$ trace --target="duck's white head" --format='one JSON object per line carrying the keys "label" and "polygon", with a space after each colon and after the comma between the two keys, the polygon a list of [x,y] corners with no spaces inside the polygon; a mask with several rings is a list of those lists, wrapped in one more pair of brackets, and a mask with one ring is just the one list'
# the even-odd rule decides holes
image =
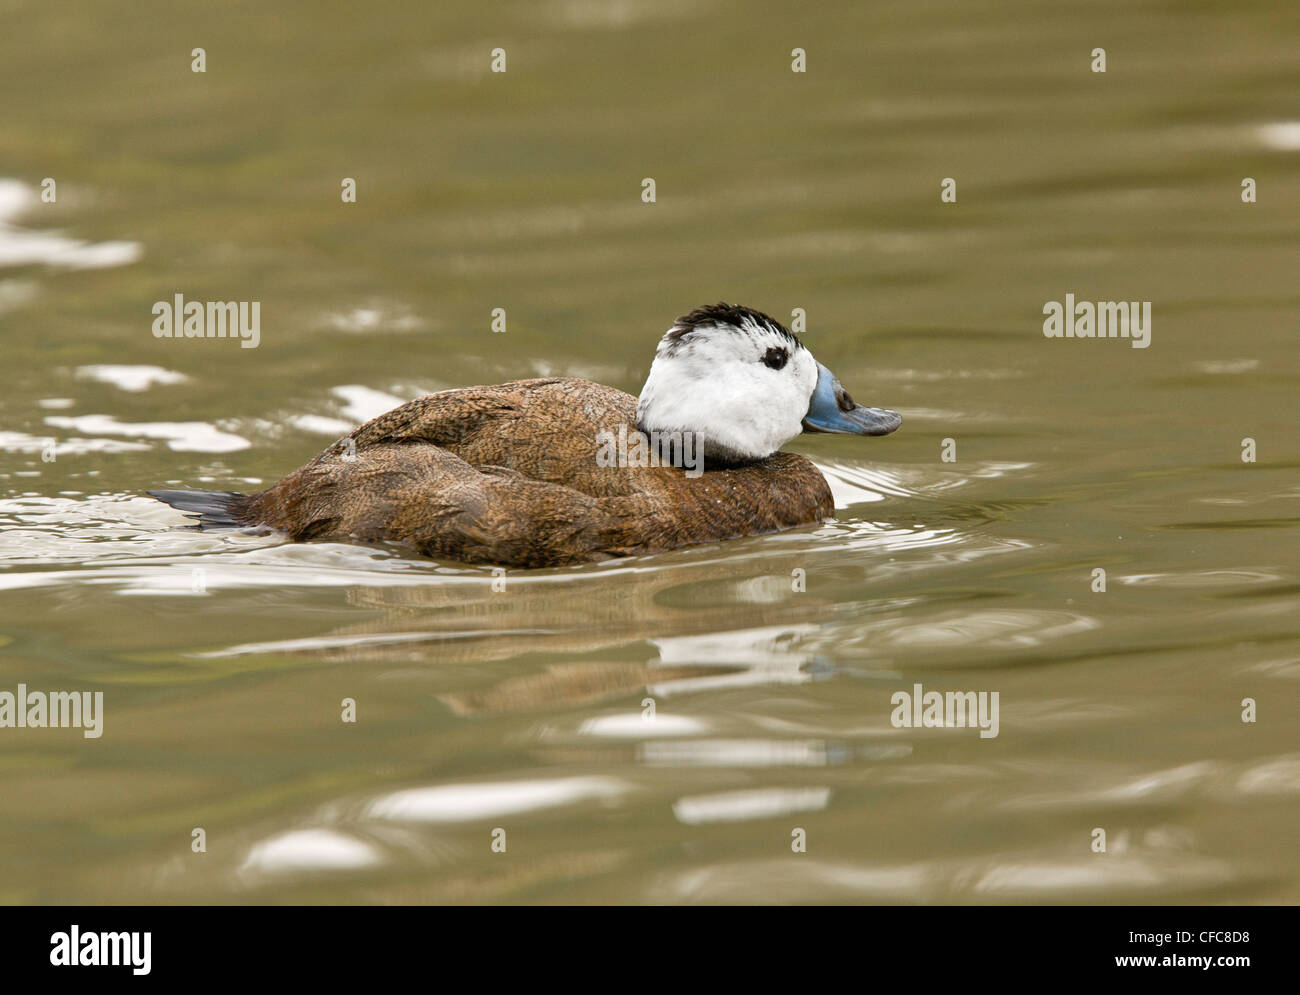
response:
{"label": "duck's white head", "polygon": [[644,433],[692,432],[708,463],[746,463],[766,458],[804,430],[884,436],[900,426],[902,417],[894,411],[857,405],[834,377],[790,331],[773,318],[749,308],[722,303],[699,308],[678,319],[661,340],[638,403],[638,428]]}

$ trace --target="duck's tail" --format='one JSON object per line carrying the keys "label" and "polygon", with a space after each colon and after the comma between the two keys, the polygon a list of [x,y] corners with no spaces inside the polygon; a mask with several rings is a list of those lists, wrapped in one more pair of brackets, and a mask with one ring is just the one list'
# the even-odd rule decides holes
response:
{"label": "duck's tail", "polygon": [[157,490],[144,492],[198,520],[198,529],[239,527],[247,524],[241,516],[249,496],[237,492],[192,490]]}

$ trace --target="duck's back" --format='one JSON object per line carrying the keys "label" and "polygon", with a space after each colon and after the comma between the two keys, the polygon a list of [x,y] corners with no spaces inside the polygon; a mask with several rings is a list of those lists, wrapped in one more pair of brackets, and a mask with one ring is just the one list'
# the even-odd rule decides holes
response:
{"label": "duck's back", "polygon": [[268,490],[240,502],[238,520],[282,529],[295,539],[352,538],[406,542],[427,556],[532,567],[668,549],[688,544],[770,532],[821,521],[834,509],[826,481],[808,460],[783,452],[757,463],[690,476],[678,467],[601,466],[602,439],[635,432],[637,399],[618,390],[578,378],[551,378],[451,390],[421,397],[371,420]]}

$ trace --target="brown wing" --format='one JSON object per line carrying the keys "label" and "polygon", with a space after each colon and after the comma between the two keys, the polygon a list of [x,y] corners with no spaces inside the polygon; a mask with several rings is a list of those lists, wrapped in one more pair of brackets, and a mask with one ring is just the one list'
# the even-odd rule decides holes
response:
{"label": "brown wing", "polygon": [[412,441],[426,442],[453,449],[478,436],[500,434],[528,408],[530,394],[561,381],[557,379],[540,379],[513,382],[495,386],[459,388],[422,396],[378,416],[354,430],[349,437],[358,451],[385,444]]}
{"label": "brown wing", "polygon": [[[430,443],[444,448],[476,467],[497,466],[513,470],[532,480],[557,483],[597,497],[634,493],[626,474],[612,473],[596,464],[599,431],[617,432],[619,426],[635,427],[636,398],[617,390],[578,378],[553,378],[517,381],[496,386],[457,389],[421,397],[376,418],[357,429],[349,438],[357,454],[372,448],[412,442]],[[348,449],[346,439],[321,456]]]}

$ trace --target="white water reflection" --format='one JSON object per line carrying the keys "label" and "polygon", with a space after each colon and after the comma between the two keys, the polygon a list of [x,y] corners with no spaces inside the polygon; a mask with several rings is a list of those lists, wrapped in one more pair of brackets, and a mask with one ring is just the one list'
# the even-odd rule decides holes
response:
{"label": "white water reflection", "polygon": [[652,683],[648,689],[652,695],[665,696],[763,684],[801,684],[813,679],[805,666],[814,660],[814,653],[797,648],[797,636],[815,633],[819,626],[808,624],[739,630],[651,640],[659,652],[651,666],[670,668],[714,666],[720,663],[744,668],[735,673],[687,678],[678,677],[669,681]]}
{"label": "white water reflection", "polygon": [[1270,570],[1241,568],[1243,569],[1224,569],[1120,575],[1113,578],[1120,583],[1132,586],[1187,587],[1221,587],[1239,584],[1259,584],[1283,580],[1285,575]]}
{"label": "white water reflection", "polygon": [[1249,766],[1239,774],[1236,783],[1236,790],[1245,796],[1300,796],[1300,755],[1287,755]]}
{"label": "white water reflection", "polygon": [[829,787],[805,788],[769,788],[683,797],[673,803],[673,812],[678,821],[688,825],[723,822],[733,822],[767,818],[827,808],[832,793]]}
{"label": "white water reflection", "polygon": [[357,838],[332,829],[311,828],[287,832],[261,842],[251,847],[239,871],[263,874],[277,874],[325,871],[357,870],[373,867],[383,862],[381,853],[375,846]]}
{"label": "white water reflection", "polygon": [[565,778],[458,784],[408,789],[382,796],[369,803],[365,813],[372,818],[402,822],[439,823],[486,819],[575,804],[586,801],[609,801],[626,794],[631,787],[618,779],[606,777],[571,777]]}
{"label": "white water reflection", "polygon": [[909,497],[915,495],[902,485],[897,475],[883,469],[855,464],[846,464],[819,460],[816,464],[830,485],[836,509],[845,509],[857,504],[881,502],[888,496]]}
{"label": "white water reflection", "polygon": [[342,402],[338,417],[313,413],[292,414],[285,417],[286,422],[299,430],[334,437],[348,435],[357,426],[404,403],[406,399],[361,385],[343,385],[331,388],[330,393]]}
{"label": "white water reflection", "polygon": [[163,422],[131,423],[119,422],[114,415],[90,414],[81,416],[48,416],[45,423],[55,427],[69,429],[91,435],[113,435],[131,438],[146,438],[166,440],[168,448],[174,451],[199,452],[234,452],[249,448],[252,444],[243,437],[220,430],[205,422]]}
{"label": "white water reflection", "polygon": [[644,738],[700,735],[710,731],[709,723],[692,716],[657,713],[650,718],[639,712],[604,715],[584,720],[577,730],[579,735],[620,739],[640,739]]}
{"label": "white water reflection", "polygon": [[60,455],[82,455],[92,453],[116,453],[148,451],[151,445],[112,439],[86,439],[74,437],[56,439],[52,436],[41,437],[14,431],[0,431],[0,451],[7,452],[39,454],[48,450],[54,453],[56,458]]}
{"label": "white water reflection", "polygon": [[178,372],[151,365],[126,365],[98,364],[78,367],[75,372],[77,377],[107,383],[127,392],[142,392],[155,385],[172,385],[187,382],[189,378]]}
{"label": "white water reflection", "polygon": [[1256,135],[1260,143],[1269,148],[1284,151],[1300,151],[1300,121],[1269,122],[1256,128]]}
{"label": "white water reflection", "polygon": [[795,767],[822,767],[844,761],[849,754],[843,746],[821,740],[714,739],[708,740],[649,742],[641,744],[637,751],[638,762],[647,766],[692,767],[725,767],[729,768],[790,766]]}
{"label": "white water reflection", "polygon": [[42,204],[35,189],[16,179],[0,179],[0,268],[43,264],[50,267],[74,270],[111,268],[135,263],[142,255],[141,244],[130,241],[113,241],[92,243],[51,231],[28,230],[11,224],[16,218],[32,214]]}

